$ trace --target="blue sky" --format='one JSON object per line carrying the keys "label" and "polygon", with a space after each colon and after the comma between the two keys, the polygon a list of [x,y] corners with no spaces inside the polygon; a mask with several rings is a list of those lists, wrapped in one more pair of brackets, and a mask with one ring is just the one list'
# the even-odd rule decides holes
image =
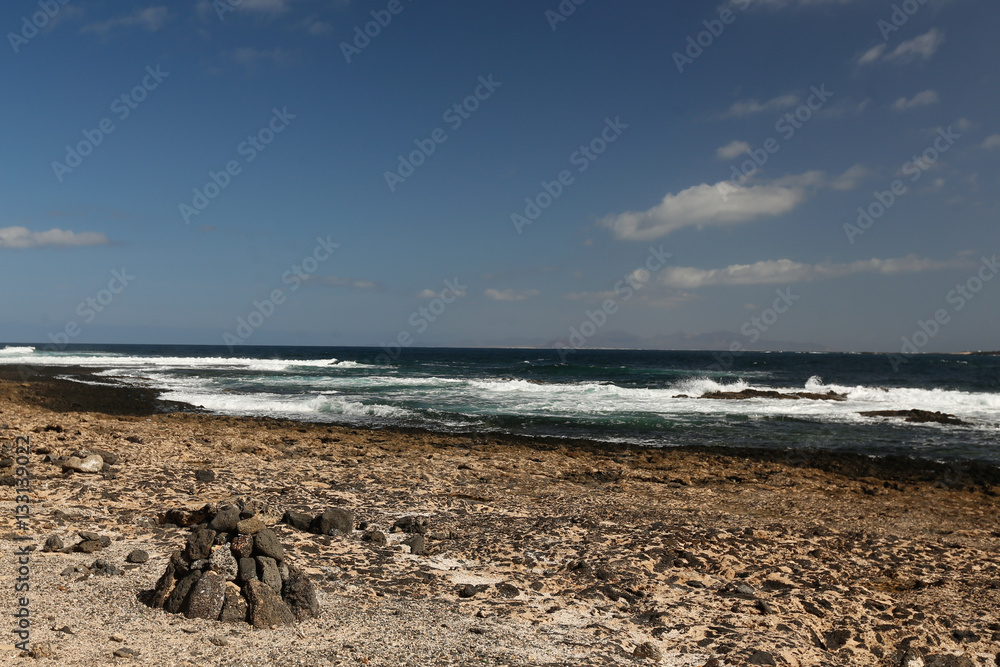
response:
{"label": "blue sky", "polygon": [[0,340],[211,344],[414,345],[662,346],[697,336],[691,344],[811,345],[832,350],[899,351],[906,336],[921,352],[1000,348],[1000,280],[995,278],[1000,206],[1000,45],[994,37],[1000,6],[986,0],[742,0],[686,3],[523,0],[484,2],[261,0],[148,3],[17,0],[0,9],[4,34],[0,224]]}

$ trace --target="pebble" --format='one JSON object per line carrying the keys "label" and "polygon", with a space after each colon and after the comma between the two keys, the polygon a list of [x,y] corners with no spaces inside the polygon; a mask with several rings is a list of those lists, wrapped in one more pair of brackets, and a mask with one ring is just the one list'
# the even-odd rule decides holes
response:
{"label": "pebble", "polygon": [[145,551],[141,549],[135,549],[129,553],[125,560],[129,563],[140,564],[148,562],[149,558],[149,554]]}

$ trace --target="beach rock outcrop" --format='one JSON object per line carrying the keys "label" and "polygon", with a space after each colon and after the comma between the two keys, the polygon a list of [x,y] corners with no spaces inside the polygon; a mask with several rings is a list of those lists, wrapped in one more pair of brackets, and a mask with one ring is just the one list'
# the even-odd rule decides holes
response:
{"label": "beach rock outcrop", "polygon": [[805,399],[812,400],[845,401],[847,397],[831,390],[826,393],[806,392],[792,392],[786,393],[773,390],[760,390],[747,388],[737,392],[716,391],[703,394],[700,398],[709,399],[740,400],[754,398],[764,398],[794,400]]}
{"label": "beach rock outcrop", "polygon": [[[285,551],[274,531],[267,527],[257,514],[238,521],[240,509],[226,505],[201,515],[202,523],[195,525],[184,546],[173,552],[166,568],[148,599],[150,606],[163,609],[169,613],[184,613],[187,617],[232,622],[248,622],[256,627],[287,625],[318,615],[319,607],[315,586],[307,575],[285,562]],[[177,519],[186,513],[170,511],[167,515]]]}
{"label": "beach rock outcrop", "polygon": [[860,412],[861,416],[878,417],[898,417],[907,422],[918,423],[938,423],[950,425],[968,425],[970,424],[954,415],[944,413],[939,411],[935,412],[917,409],[912,409],[908,410],[888,410],[868,411]]}

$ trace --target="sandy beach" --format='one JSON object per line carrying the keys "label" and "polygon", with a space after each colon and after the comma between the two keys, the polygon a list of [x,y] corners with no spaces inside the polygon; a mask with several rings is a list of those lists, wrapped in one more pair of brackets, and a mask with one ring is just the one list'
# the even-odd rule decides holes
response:
{"label": "sandy beach", "polygon": [[[0,371],[0,446],[8,459],[17,436],[29,436],[30,514],[27,532],[15,525],[15,466],[2,467],[0,555],[5,623],[14,630],[19,549],[30,544],[30,643],[41,664],[262,665],[792,665],[995,666],[1000,664],[1000,473],[995,467],[815,452],[706,448],[650,449],[579,441],[391,429],[371,430],[267,419],[212,416],[159,404],[152,392],[55,380],[59,368],[22,380],[11,367]],[[304,571],[316,586],[321,614],[291,626],[261,628],[170,614],[143,603],[175,550],[183,548],[191,529],[171,522],[169,510],[196,510],[210,504],[252,508],[284,545],[287,561]],[[350,534],[316,535],[280,522],[287,510],[315,515],[329,508],[347,509],[355,518]],[[101,473],[64,472],[62,462],[73,453],[99,451],[113,455]],[[88,554],[74,549],[83,531],[105,537],[106,546]],[[13,634],[5,631],[0,664],[22,664]],[[140,564],[125,560],[138,548],[150,557]],[[58,536],[65,548],[42,551],[51,536]],[[112,573],[93,567],[98,558],[109,562]],[[404,544],[420,533],[424,549]]]}

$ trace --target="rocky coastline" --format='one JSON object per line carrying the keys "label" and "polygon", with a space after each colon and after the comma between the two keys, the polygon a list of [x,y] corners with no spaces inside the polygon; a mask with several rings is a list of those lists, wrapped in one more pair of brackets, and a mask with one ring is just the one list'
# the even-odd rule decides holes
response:
{"label": "rocky coastline", "polygon": [[[394,429],[373,430],[267,419],[210,416],[158,401],[151,391],[59,381],[59,369],[25,379],[5,368],[0,374],[0,446],[8,452],[16,436],[29,436],[32,653],[42,664],[273,665],[653,665],[682,666],[805,665],[996,667],[1000,658],[1000,470],[987,464],[854,455],[801,449],[769,451],[717,447],[653,449],[579,441]],[[0,577],[9,582],[18,574],[14,468],[0,460]],[[0,663],[13,664],[19,653],[13,641],[0,647]],[[9,588],[1,604],[13,613],[15,598]]]}

